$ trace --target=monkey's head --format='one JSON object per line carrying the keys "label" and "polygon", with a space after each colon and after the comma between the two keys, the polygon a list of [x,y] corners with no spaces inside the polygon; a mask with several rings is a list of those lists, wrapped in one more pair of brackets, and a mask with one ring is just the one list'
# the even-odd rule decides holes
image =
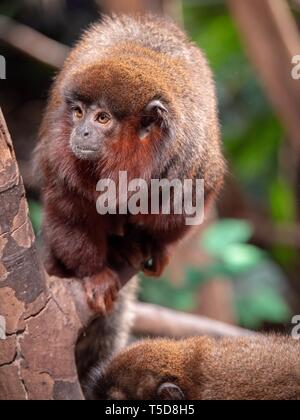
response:
{"label": "monkey's head", "polygon": [[[118,170],[128,170],[127,166],[134,167],[145,163],[145,156],[150,162],[152,157],[159,160],[158,150],[164,148],[172,135],[172,113],[171,98],[165,94],[166,90],[163,84],[156,80],[154,75],[129,63],[111,60],[107,60],[100,64],[88,66],[78,72],[74,72],[68,77],[63,86],[64,107],[68,117],[68,122],[70,129],[70,137],[69,142],[73,153],[77,159],[103,162],[109,172],[113,172],[112,167]],[[133,161],[137,164],[128,165]]]}
{"label": "monkey's head", "polygon": [[187,355],[182,342],[178,342],[167,340],[149,340],[133,346],[115,357],[100,376],[96,371],[95,377],[96,381],[93,390],[93,399],[110,400],[181,400],[190,399],[191,396],[189,390],[193,388],[190,378],[185,372],[186,359]]}

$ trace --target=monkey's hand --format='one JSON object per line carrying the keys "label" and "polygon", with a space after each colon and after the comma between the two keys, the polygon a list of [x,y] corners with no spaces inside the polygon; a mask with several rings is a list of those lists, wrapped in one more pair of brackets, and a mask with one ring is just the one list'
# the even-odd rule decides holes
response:
{"label": "monkey's hand", "polygon": [[107,267],[100,273],[89,278],[85,279],[84,284],[87,295],[88,303],[92,310],[102,315],[105,315],[112,311],[119,292],[122,286],[118,274],[112,270]]}
{"label": "monkey's hand", "polygon": [[169,250],[167,246],[160,244],[155,241],[148,238],[143,238],[138,241],[131,240],[128,246],[123,249],[125,249],[127,261],[136,269],[144,272],[147,276],[154,277],[160,277],[165,269],[169,262]]}
{"label": "monkey's hand", "polygon": [[137,272],[142,271],[148,276],[153,277],[160,277],[169,262],[169,251],[167,246],[157,244],[157,243],[149,238],[139,234],[131,234],[122,238],[118,238],[112,245],[110,253],[112,260],[118,264],[124,261],[136,270]]}

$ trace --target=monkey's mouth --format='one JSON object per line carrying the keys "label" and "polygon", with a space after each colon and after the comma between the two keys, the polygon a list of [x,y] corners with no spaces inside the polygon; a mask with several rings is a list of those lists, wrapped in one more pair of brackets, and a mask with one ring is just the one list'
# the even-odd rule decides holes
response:
{"label": "monkey's mouth", "polygon": [[99,157],[100,151],[99,149],[88,148],[76,146],[72,148],[73,152],[77,158],[85,160],[95,160]]}

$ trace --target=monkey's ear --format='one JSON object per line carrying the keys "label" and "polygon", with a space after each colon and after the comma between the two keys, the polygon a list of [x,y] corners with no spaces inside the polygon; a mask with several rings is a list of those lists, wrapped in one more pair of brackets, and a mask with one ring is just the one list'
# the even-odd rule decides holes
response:
{"label": "monkey's ear", "polygon": [[145,114],[141,121],[141,127],[140,136],[142,140],[146,136],[152,131],[150,130],[156,126],[162,129],[164,133],[171,137],[171,125],[169,119],[169,112],[166,105],[159,99],[155,99],[148,103],[148,104],[144,110]]}
{"label": "monkey's ear", "polygon": [[166,105],[164,105],[162,101],[158,99],[154,99],[156,100],[153,100],[147,105],[146,110],[147,115],[149,115],[149,119],[152,120],[153,123],[158,125],[162,128],[168,128],[169,124],[169,112]]}
{"label": "monkey's ear", "polygon": [[185,400],[185,396],[182,390],[176,385],[172,383],[166,382],[159,386],[157,393],[157,396],[159,400],[167,400],[171,401],[180,400]]}
{"label": "monkey's ear", "polygon": [[157,114],[164,113],[168,113],[168,109],[166,107],[162,102],[162,101],[158,99],[154,99],[147,105],[146,110],[147,112],[155,114],[156,112]]}

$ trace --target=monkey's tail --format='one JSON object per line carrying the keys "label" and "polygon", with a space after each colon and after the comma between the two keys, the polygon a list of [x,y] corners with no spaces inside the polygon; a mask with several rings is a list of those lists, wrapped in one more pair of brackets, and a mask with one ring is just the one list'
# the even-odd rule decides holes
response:
{"label": "monkey's tail", "polygon": [[138,279],[134,278],[120,291],[120,295],[113,312],[107,316],[96,318],[81,334],[78,340],[76,348],[76,360],[79,379],[82,386],[85,397],[89,400],[93,399],[93,392],[98,375],[94,373],[101,371],[111,359],[115,353],[120,351],[128,344],[130,336],[130,332],[133,325],[135,314],[133,308],[133,303],[135,302],[138,288]]}

